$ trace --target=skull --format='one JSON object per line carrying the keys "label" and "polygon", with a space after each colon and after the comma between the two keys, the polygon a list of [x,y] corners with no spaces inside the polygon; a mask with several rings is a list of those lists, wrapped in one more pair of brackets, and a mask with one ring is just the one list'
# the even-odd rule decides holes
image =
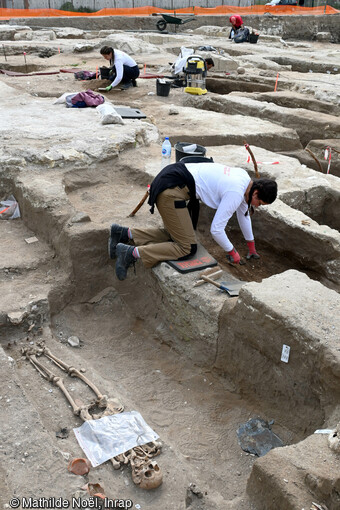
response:
{"label": "skull", "polygon": [[162,482],[163,476],[161,470],[158,465],[156,461],[152,461],[146,457],[142,458],[138,457],[133,458],[135,459],[131,459],[132,472],[132,476],[133,482],[141,488],[147,490],[156,488],[160,486]]}

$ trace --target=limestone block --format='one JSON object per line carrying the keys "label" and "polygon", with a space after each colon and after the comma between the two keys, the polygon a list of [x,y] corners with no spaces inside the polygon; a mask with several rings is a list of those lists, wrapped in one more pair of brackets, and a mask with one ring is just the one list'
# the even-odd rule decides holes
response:
{"label": "limestone block", "polygon": [[98,32],[94,31],[90,31],[92,32],[85,32],[83,36],[83,39],[88,40],[92,39],[96,39],[100,36],[98,36]]}
{"label": "limestone block", "polygon": [[214,66],[208,74],[209,76],[215,72],[228,72],[236,70],[239,66],[238,61],[234,58],[228,56],[230,55],[220,55],[214,52],[208,52],[198,51],[196,52],[204,58],[208,57],[213,58],[214,62]]}
{"label": "limestone block", "polygon": [[83,212],[78,212],[70,219],[71,223],[83,223],[91,221],[90,216],[87,214]]}
{"label": "limestone block", "polygon": [[281,200],[277,199],[274,203],[269,206],[260,209],[254,218],[253,224],[258,237],[263,239],[280,252],[284,245],[286,253],[300,261],[306,267],[314,268],[328,279],[338,285],[339,284],[340,264],[340,233],[326,225],[320,225],[315,221],[306,216],[304,213],[285,204]]}
{"label": "limestone block", "polygon": [[56,39],[56,35],[54,31],[52,30],[39,30],[33,32],[33,39],[36,39],[45,41],[54,40]]}
{"label": "limestone block", "polygon": [[83,30],[71,27],[63,27],[65,28],[55,29],[56,38],[57,36],[58,40],[60,38],[72,39],[83,38],[85,32]]}
{"label": "limestone block", "polygon": [[14,40],[14,36],[16,32],[16,31],[14,28],[6,26],[1,26],[0,24],[0,40]]}
{"label": "limestone block", "polygon": [[143,35],[142,39],[147,42],[151,44],[158,45],[162,45],[171,42],[171,38],[166,34],[145,34],[147,35]]}
{"label": "limestone block", "polygon": [[246,55],[248,56],[244,56],[240,57],[240,63],[246,63],[251,64],[255,67],[261,69],[279,71],[291,71],[291,66],[284,66],[272,61],[258,55]]}
{"label": "limestone block", "polygon": [[159,54],[159,48],[155,45],[147,43],[144,41],[135,37],[120,33],[109,35],[100,45],[105,45],[112,46],[131,55],[148,54]]}
{"label": "limestone block", "polygon": [[72,336],[68,338],[68,344],[72,347],[80,347],[80,341],[78,337],[76,336]]}
{"label": "limestone block", "polygon": [[15,38],[15,34],[16,34],[22,31],[27,31],[31,30],[30,27],[26,26],[9,25],[5,24],[0,24],[0,40],[14,40]]}
{"label": "limestone block", "polygon": [[[283,39],[279,36],[267,34],[264,34],[260,33],[260,41],[263,42],[271,42],[282,43]],[[248,28],[248,25],[247,26]]]}
{"label": "limestone block", "polygon": [[97,45],[93,43],[79,43],[77,44],[76,44],[73,50],[74,53],[79,53],[91,51],[95,49]]}
{"label": "limestone block", "polygon": [[332,40],[332,36],[330,32],[318,32],[315,37],[316,40],[319,41],[323,41],[328,42]]}
{"label": "limestone block", "polygon": [[100,30],[98,34],[98,38],[105,38],[111,35],[113,35],[117,33],[117,30],[111,29],[113,30]]}
{"label": "limestone block", "polygon": [[193,33],[198,34],[207,35],[205,36],[221,37],[225,37],[225,36],[229,37],[230,29],[232,27],[206,26],[202,26],[193,30]]}
{"label": "limestone block", "polygon": [[330,450],[327,446],[327,436],[320,434],[315,434],[297,444],[272,450],[266,456],[256,460],[247,484],[247,491],[256,510],[282,510],[302,508],[309,509],[312,501],[322,502],[329,508],[337,508],[339,500],[338,493],[340,482],[340,457]]}
{"label": "limestone block", "polygon": [[27,317],[28,313],[27,311],[14,311],[9,313],[8,314],[8,318],[11,324],[16,325],[18,325],[22,323],[26,317]]}
{"label": "limestone block", "polygon": [[14,40],[32,40],[34,32],[31,30],[24,30],[22,31],[16,32],[14,35]]}

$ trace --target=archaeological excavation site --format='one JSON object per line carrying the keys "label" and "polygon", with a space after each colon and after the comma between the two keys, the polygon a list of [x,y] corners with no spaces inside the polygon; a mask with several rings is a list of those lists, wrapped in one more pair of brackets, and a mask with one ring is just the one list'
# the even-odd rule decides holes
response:
{"label": "archaeological excavation site", "polygon": [[[143,2],[126,2],[126,6],[139,8],[87,14],[41,9],[10,4],[17,9],[0,8],[0,262],[1,266],[0,329],[0,438],[0,508],[126,508],[150,510],[340,510],[340,12],[329,6],[290,6],[216,7],[216,2],[196,2],[203,6],[175,11],[184,1],[142,8]],[[186,217],[196,240],[187,237],[185,254],[148,262],[145,254],[156,247],[151,238],[140,244],[141,232],[161,232],[167,242],[156,241],[172,250],[179,246],[169,217],[174,213],[182,231]],[[241,176],[245,185],[231,214],[220,217],[237,191],[223,191]],[[240,45],[231,33],[233,15],[240,15],[249,35]],[[119,73],[118,57],[125,54],[133,64],[124,65],[140,74],[124,82]],[[277,185],[277,196],[263,198],[256,183],[265,181]],[[194,188],[171,180],[170,168],[194,182]],[[219,168],[222,176],[213,194],[205,191]],[[189,205],[201,201],[197,226],[193,231],[194,214]],[[175,196],[166,210],[164,197]],[[219,214],[220,238],[215,228]],[[167,153],[166,136],[172,148]],[[253,238],[243,227],[252,228]]]}

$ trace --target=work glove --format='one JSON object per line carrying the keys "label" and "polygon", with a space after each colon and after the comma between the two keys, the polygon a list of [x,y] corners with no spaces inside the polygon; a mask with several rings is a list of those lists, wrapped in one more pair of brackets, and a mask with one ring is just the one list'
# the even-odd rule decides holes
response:
{"label": "work glove", "polygon": [[106,87],[105,86],[105,91],[107,91],[107,92],[111,90],[112,88],[112,84],[110,85]]}
{"label": "work glove", "polygon": [[239,264],[240,262],[240,256],[238,252],[233,248],[232,250],[227,253],[226,257],[228,261],[232,263]]}
{"label": "work glove", "polygon": [[249,260],[252,258],[255,259],[259,259],[260,257],[256,251],[255,244],[255,242],[253,241],[247,241],[248,250],[248,254],[246,255],[246,259]]}

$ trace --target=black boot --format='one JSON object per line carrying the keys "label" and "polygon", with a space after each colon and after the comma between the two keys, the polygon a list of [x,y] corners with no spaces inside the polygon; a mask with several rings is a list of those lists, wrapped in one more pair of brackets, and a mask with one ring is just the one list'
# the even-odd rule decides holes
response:
{"label": "black boot", "polygon": [[133,87],[137,87],[137,83],[136,79],[132,79],[132,83]]}
{"label": "black boot", "polygon": [[116,247],[118,243],[126,243],[129,241],[128,232],[128,228],[126,227],[121,226],[117,224],[113,224],[111,225],[110,236],[108,242],[108,249],[109,257],[112,259],[116,257]]}
{"label": "black boot", "polygon": [[129,81],[124,83],[123,82],[120,86],[121,91],[122,90],[126,90],[131,87],[133,86],[132,80]]}
{"label": "black boot", "polygon": [[127,276],[127,271],[130,266],[135,264],[136,260],[132,255],[134,248],[133,246],[129,246],[125,244],[119,243],[116,248],[116,253],[117,257],[116,264],[115,268],[116,274],[119,280],[125,280]]}

